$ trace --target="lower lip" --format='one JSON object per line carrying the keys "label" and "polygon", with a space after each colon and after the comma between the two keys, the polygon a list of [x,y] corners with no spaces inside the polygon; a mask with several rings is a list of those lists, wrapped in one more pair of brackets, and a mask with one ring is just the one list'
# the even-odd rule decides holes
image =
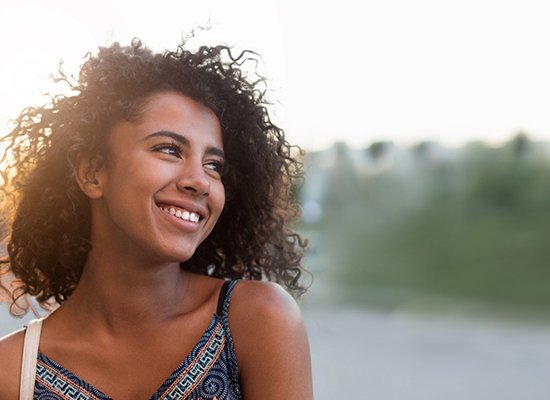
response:
{"label": "lower lip", "polygon": [[200,222],[198,223],[187,221],[172,215],[164,211],[157,207],[158,211],[170,222],[181,230],[190,233],[194,233],[198,231],[200,227]]}

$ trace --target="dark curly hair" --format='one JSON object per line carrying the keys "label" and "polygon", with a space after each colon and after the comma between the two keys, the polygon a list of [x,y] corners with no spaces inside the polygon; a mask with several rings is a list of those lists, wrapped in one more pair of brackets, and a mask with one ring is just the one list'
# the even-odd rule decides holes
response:
{"label": "dark curly hair", "polygon": [[288,226],[297,218],[298,207],[291,190],[301,177],[300,149],[287,143],[283,131],[271,121],[267,108],[265,79],[256,73],[245,74],[242,63],[257,62],[257,54],[246,50],[236,57],[228,46],[203,46],[194,51],[186,49],[186,40],[174,51],[154,53],[135,38],[130,46],[112,45],[100,48],[97,55],[87,54],[77,81],[60,69],[56,81],[68,84],[71,94],[55,96],[44,106],[25,109],[14,122],[13,130],[1,139],[6,147],[2,160],[2,200],[4,208],[4,242],[8,251],[0,262],[0,287],[12,302],[11,314],[24,314],[28,309],[27,294],[33,296],[45,308],[53,302],[61,304],[69,297],[79,281],[90,247],[90,204],[75,181],[75,166],[82,155],[101,163],[106,156],[106,138],[112,126],[121,120],[134,121],[140,116],[141,107],[151,95],[164,91],[176,91],[202,103],[214,111],[220,121],[228,168],[222,179],[226,190],[226,205],[213,231],[198,248],[192,258],[182,263],[182,268],[216,277],[272,280],[281,283],[294,294],[303,294],[301,258],[307,243]]}

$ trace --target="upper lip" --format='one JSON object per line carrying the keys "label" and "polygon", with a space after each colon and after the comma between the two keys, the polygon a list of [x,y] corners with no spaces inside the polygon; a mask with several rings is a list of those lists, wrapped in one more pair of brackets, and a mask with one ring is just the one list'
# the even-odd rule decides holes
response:
{"label": "upper lip", "polygon": [[208,214],[207,209],[203,205],[190,201],[180,199],[176,200],[170,199],[164,199],[156,201],[156,205],[173,206],[179,208],[184,209],[190,212],[193,212],[199,215],[201,219],[206,218]]}

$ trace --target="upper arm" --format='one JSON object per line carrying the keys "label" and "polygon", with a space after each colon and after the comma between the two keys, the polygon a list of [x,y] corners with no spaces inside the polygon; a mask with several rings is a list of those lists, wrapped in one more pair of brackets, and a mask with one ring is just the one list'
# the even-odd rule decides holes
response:
{"label": "upper arm", "polygon": [[260,399],[264,400],[275,399],[313,399],[310,353],[306,332],[298,305],[290,295],[279,286],[273,283],[244,281],[237,285],[231,304],[230,323],[239,366],[240,376],[244,398],[248,400]]}
{"label": "upper arm", "polygon": [[19,397],[19,386],[22,358],[24,335],[24,331],[20,330],[0,339],[0,399],[5,400],[17,400]]}

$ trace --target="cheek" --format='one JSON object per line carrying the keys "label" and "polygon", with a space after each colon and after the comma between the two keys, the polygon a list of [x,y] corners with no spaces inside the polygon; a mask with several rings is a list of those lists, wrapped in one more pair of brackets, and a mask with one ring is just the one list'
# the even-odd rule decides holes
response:
{"label": "cheek", "polygon": [[223,183],[220,182],[220,185],[218,203],[219,213],[221,214],[222,211],[225,205],[225,199],[226,201],[225,192],[225,188],[223,184]]}
{"label": "cheek", "polygon": [[106,185],[105,199],[110,207],[116,207],[116,212],[131,215],[135,218],[140,218],[141,213],[146,211],[145,207],[149,207],[150,200],[155,190],[158,190],[159,182],[163,182],[166,179],[165,172],[153,166],[149,168],[140,168],[134,164],[128,164],[123,168],[113,168],[110,172]]}
{"label": "cheek", "polygon": [[223,184],[220,184],[212,194],[212,207],[211,209],[213,214],[212,216],[216,218],[216,224],[225,206],[225,192]]}

